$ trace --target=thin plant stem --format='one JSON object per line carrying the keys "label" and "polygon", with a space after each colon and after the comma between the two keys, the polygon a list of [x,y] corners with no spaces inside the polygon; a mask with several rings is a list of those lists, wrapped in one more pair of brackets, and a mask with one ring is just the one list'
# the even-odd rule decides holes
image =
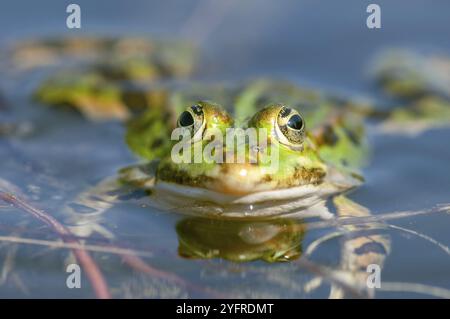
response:
{"label": "thin plant stem", "polygon": [[[36,208],[22,199],[10,193],[0,191],[0,199],[25,212],[29,214],[48,225],[55,233],[57,233],[64,242],[70,244],[80,244],[72,235],[68,229],[53,217],[42,210]],[[95,262],[88,253],[87,251],[80,246],[80,248],[71,248],[77,260],[85,271],[87,276],[91,283],[96,296],[101,299],[109,299],[111,296],[106,282],[103,275]]]}

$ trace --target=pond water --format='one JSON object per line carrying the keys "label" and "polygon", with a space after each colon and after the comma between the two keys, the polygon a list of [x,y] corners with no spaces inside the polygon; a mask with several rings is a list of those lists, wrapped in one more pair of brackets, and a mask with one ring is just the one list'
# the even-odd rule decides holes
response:
{"label": "pond water", "polygon": [[[370,31],[365,25],[367,1],[348,1],[339,3],[320,1],[279,1],[263,5],[253,0],[210,9],[194,14],[200,3],[195,1],[135,2],[131,5],[116,1],[98,2],[78,1],[82,9],[82,29],[76,31],[65,29],[65,6],[51,1],[33,3],[18,1],[3,4],[0,16],[0,44],[5,47],[14,40],[50,35],[83,34],[143,35],[166,37],[189,37],[202,40],[200,64],[194,79],[201,81],[227,80],[231,82],[263,75],[287,79],[321,88],[382,99],[367,75],[367,66],[374,54],[385,47],[404,46],[414,49],[431,49],[450,54],[450,43],[448,39],[450,3],[445,1],[378,1],[382,9],[382,29]],[[247,229],[284,226],[275,224],[230,224],[196,219],[152,209],[142,199],[130,198],[113,207],[100,216],[85,214],[86,225],[98,223],[111,235],[110,241],[95,233],[86,243],[96,247],[120,246],[141,252],[148,265],[146,272],[134,270],[115,252],[89,252],[100,267],[114,297],[176,298],[193,297],[257,297],[292,298],[328,297],[330,286],[328,282],[311,292],[306,292],[303,285],[315,277],[314,272],[301,262],[268,263],[262,260],[240,263],[219,259],[190,259],[183,245],[188,238],[197,238],[200,246],[209,244],[202,234],[210,234],[223,250],[232,249],[233,236]],[[0,108],[0,123],[16,125],[15,134],[0,137],[0,178],[14,184],[33,205],[46,211],[62,223],[71,224],[71,217],[64,213],[64,205],[83,190],[114,174],[121,168],[137,161],[125,145],[123,124],[113,122],[92,124],[74,112],[45,107],[29,99],[39,80],[39,76],[17,79],[1,77],[1,89],[6,101]],[[427,210],[450,201],[450,129],[434,129],[416,137],[381,135],[369,128],[372,153],[370,164],[364,170],[365,184],[351,193],[350,198],[378,215],[401,211]],[[96,297],[86,275],[82,275],[82,289],[67,289],[65,265],[71,262],[69,249],[50,247],[59,238],[46,225],[23,212],[0,202],[0,297],[78,298]],[[382,289],[376,291],[377,298],[449,296],[450,286],[450,214],[434,213],[389,220],[392,227],[383,232],[391,237],[391,251],[382,270]],[[320,237],[333,231],[333,227],[309,228],[298,221],[291,221],[298,231],[286,240],[294,254]],[[312,262],[335,269],[339,264],[340,237],[324,243],[311,257]],[[17,238],[37,239],[42,242],[15,242]],[[398,291],[400,281],[407,284]]]}

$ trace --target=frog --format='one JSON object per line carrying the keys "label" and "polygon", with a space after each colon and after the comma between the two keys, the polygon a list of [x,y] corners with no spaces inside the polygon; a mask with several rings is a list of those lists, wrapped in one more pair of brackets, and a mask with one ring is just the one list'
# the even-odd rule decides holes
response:
{"label": "frog", "polygon": [[[298,203],[299,207],[312,207],[330,194],[353,188],[362,183],[362,177],[358,173],[356,163],[363,165],[365,160],[363,152],[367,147],[361,123],[362,116],[348,110],[358,106],[334,97],[327,97],[308,89],[304,90],[286,82],[265,80],[258,80],[243,86],[240,90],[232,88],[225,95],[235,101],[236,110],[228,110],[217,102],[197,101],[193,99],[197,94],[190,90],[186,93],[175,93],[174,99],[181,105],[191,105],[180,112],[176,127],[185,129],[184,124],[189,124],[193,135],[208,136],[208,130],[218,129],[223,135],[227,129],[236,127],[249,128],[263,129],[269,132],[268,145],[252,155],[259,159],[254,163],[250,163],[249,144],[243,147],[248,149],[243,163],[178,163],[174,163],[170,150],[174,147],[173,141],[167,139],[166,153],[158,163],[155,174],[155,183],[152,191],[156,197],[164,198],[176,205],[179,197],[185,203],[191,199],[205,201],[205,208],[196,204],[188,205],[191,212],[219,215],[226,217],[241,217],[252,215],[271,217],[281,212],[285,217],[289,208],[295,210],[295,199],[300,199]],[[153,154],[149,154],[147,145],[156,143],[139,141],[155,134],[137,134],[136,126],[150,128],[156,127],[143,116],[145,125],[131,124],[127,133],[128,144],[134,151],[150,160],[154,159]],[[281,95],[302,107],[302,114],[296,108],[275,102]],[[140,173],[132,170],[122,169],[120,178],[124,181],[133,180],[132,175]],[[274,168],[269,163],[263,164],[274,151],[279,155],[278,167]],[[263,208],[267,197],[277,201],[277,207]],[[225,142],[222,150],[224,158],[233,146],[227,146]],[[207,147],[209,140],[205,138],[198,141],[203,149]],[[244,118],[240,122],[232,117],[233,112],[239,113],[237,118]],[[304,124],[309,122],[310,129],[305,131]],[[211,88],[208,93],[213,95],[215,90],[224,90]],[[347,104],[339,108],[338,103]],[[209,207],[208,202],[217,204]],[[189,194],[188,198],[184,198],[183,194]]]}

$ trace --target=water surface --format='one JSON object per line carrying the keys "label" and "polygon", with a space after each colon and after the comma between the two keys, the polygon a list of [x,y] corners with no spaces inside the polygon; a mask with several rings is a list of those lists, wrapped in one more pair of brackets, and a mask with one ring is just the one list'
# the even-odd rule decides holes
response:
{"label": "water surface", "polygon": [[[386,47],[405,46],[414,49],[432,49],[450,54],[448,38],[450,3],[443,1],[415,1],[378,1],[382,9],[382,30],[368,30],[365,25],[367,1],[349,1],[336,3],[312,1],[281,1],[263,5],[256,1],[237,2],[201,43],[202,56],[196,80],[222,80],[235,81],[261,75],[283,78],[327,89],[377,98],[382,97],[367,77],[367,64],[376,52]],[[91,124],[75,113],[44,107],[31,101],[30,94],[40,80],[38,75],[18,81],[2,77],[1,87],[8,104],[6,110],[0,109],[0,122],[20,123],[20,135],[0,138],[0,177],[13,183],[38,207],[48,212],[61,222],[70,224],[70,218],[63,211],[64,204],[83,190],[116,173],[119,168],[137,162],[123,141],[124,129],[120,123]],[[170,277],[144,274],[132,270],[115,253],[91,253],[103,271],[114,297],[209,297],[220,296],[243,297],[328,297],[329,286],[325,285],[312,293],[306,293],[300,286],[313,278],[312,274],[294,262],[270,264],[262,261],[236,263],[220,259],[194,260],[180,256],[176,225],[187,217],[153,210],[139,200],[131,199],[112,208],[97,219],[86,218],[87,224],[100,220],[102,225],[114,235],[113,243],[151,253],[145,260],[154,268],[182,278],[193,286],[174,284]],[[438,204],[450,202],[450,149],[448,145],[450,130],[440,128],[416,137],[378,135],[371,129],[372,155],[370,165],[363,171],[367,182],[349,196],[378,215],[397,211],[428,209]],[[2,5],[0,16],[0,40],[3,47],[15,40],[57,34],[112,34],[168,37],[197,36],[185,28],[193,27],[187,22],[198,4],[194,1],[136,2],[129,4],[117,1],[98,2],[78,1],[82,8],[82,30],[74,31],[65,30],[65,8],[63,3],[44,1],[37,3],[15,1]],[[85,275],[81,289],[67,289],[65,266],[69,261],[69,251],[31,244],[17,244],[0,240],[0,260],[3,274],[0,278],[0,297],[95,297]],[[382,282],[405,282],[450,288],[450,255],[441,247],[411,233],[392,229],[386,231],[391,237],[392,249],[382,273]],[[58,239],[45,225],[19,210],[1,206],[0,229],[1,236],[34,238],[54,241]],[[395,220],[388,222],[424,234],[446,246],[450,245],[450,220],[448,214],[431,214]],[[340,241],[336,239],[325,243],[313,256],[314,262],[337,268]],[[306,231],[300,244],[304,247],[331,230],[325,228]],[[426,297],[430,295],[411,292],[389,292],[379,290],[375,297]],[[93,234],[90,244],[102,244],[106,241],[98,234]]]}

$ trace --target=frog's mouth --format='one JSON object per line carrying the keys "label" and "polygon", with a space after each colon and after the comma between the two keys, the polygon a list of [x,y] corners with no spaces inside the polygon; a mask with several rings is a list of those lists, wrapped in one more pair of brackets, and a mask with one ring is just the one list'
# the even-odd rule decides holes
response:
{"label": "frog's mouth", "polygon": [[280,180],[268,179],[269,175],[264,176],[259,167],[254,168],[250,165],[235,165],[221,166],[218,173],[214,177],[208,176],[203,177],[198,180],[184,178],[181,184],[171,173],[169,178],[161,173],[155,184],[155,189],[179,196],[201,200],[210,201],[219,204],[249,204],[270,201],[286,200],[305,197],[311,194],[332,194],[350,189],[361,184],[362,180],[354,175],[347,174],[336,168],[329,166],[326,173],[322,171],[304,170],[300,176],[293,176],[292,181],[288,179]]}
{"label": "frog's mouth", "polygon": [[189,215],[211,217],[244,218],[264,218],[287,217],[301,212],[302,217],[315,216],[320,216],[324,218],[329,218],[333,216],[328,212],[321,209],[312,208],[323,202],[330,195],[336,193],[336,187],[320,187],[316,185],[301,186],[293,188],[258,192],[242,196],[226,194],[203,188],[180,185],[168,182],[158,182],[153,189],[152,198],[153,196],[152,204],[157,208],[185,214]]}
{"label": "frog's mouth", "polygon": [[[157,183],[166,184],[174,184],[170,187],[166,186],[165,188],[177,189],[181,189],[180,194],[191,194],[195,197],[205,197],[216,202],[229,202],[228,198],[234,199],[249,196],[258,193],[264,193],[268,192],[276,198],[280,197],[277,194],[280,190],[287,190],[286,195],[283,191],[280,196],[289,198],[291,193],[290,188],[294,188],[301,185],[310,186],[315,186],[321,184],[324,180],[326,173],[324,169],[320,167],[304,167],[299,165],[289,170],[284,171],[280,170],[275,171],[269,167],[244,163],[224,163],[220,165],[216,165],[211,169],[206,171],[199,170],[196,174],[190,174],[187,169],[169,165],[159,167],[156,176]],[[225,198],[225,200],[214,200],[217,198]],[[194,191],[186,191],[193,187]],[[195,165],[192,170],[195,171]]]}
{"label": "frog's mouth", "polygon": [[169,182],[160,181],[155,184],[155,190],[165,192],[182,197],[213,202],[219,204],[250,204],[268,201],[272,201],[292,199],[307,196],[314,193],[318,194],[321,188],[325,189],[316,185],[306,185],[289,188],[263,191],[256,192],[243,195],[224,193],[204,188],[181,185]]}
{"label": "frog's mouth", "polygon": [[286,188],[274,189],[251,192],[244,194],[235,194],[220,192],[216,190],[200,187],[182,185],[170,182],[160,180],[156,182],[153,190],[155,199],[160,203],[164,202],[178,211],[184,210],[188,213],[202,211],[208,214],[221,214],[232,217],[251,216],[254,212],[258,212],[259,216],[272,216],[281,214],[287,212],[312,207],[332,195],[343,192],[360,185],[362,181],[354,177],[343,174],[338,170],[330,169],[324,179],[320,184],[310,184]]}

